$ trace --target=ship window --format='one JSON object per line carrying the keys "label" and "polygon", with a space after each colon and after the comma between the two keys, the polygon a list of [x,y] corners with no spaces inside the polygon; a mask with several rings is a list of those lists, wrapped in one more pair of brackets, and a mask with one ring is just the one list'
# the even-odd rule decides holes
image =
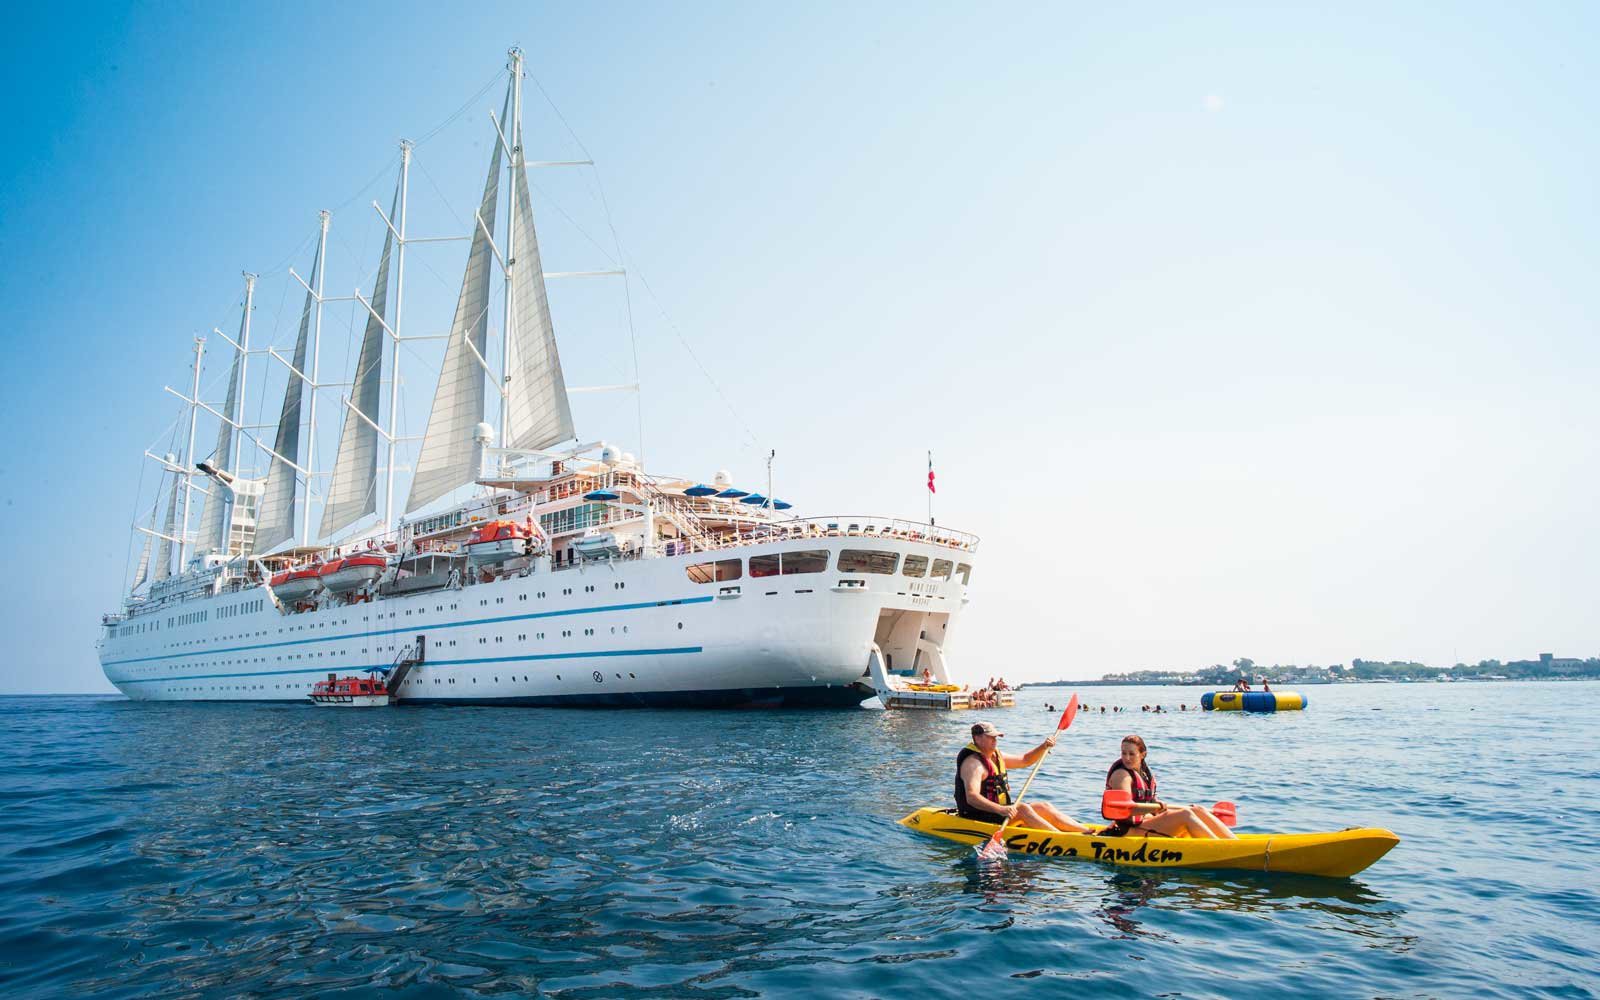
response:
{"label": "ship window", "polygon": [[[691,564],[684,568],[690,581],[700,584],[738,580],[742,575],[742,564],[740,559],[726,559],[713,562]],[[766,558],[776,560],[775,556],[752,558],[752,574],[757,576],[754,565],[758,559]],[[770,573],[760,575],[772,575],[777,568],[775,564]]]}
{"label": "ship window", "polygon": [[774,554],[751,556],[750,561],[750,576],[757,578],[766,577],[779,574],[780,568],[780,555]]}
{"label": "ship window", "polygon": [[839,553],[837,568],[840,573],[894,574],[899,558],[898,553],[869,550],[842,549]]}
{"label": "ship window", "polygon": [[917,555],[907,555],[903,565],[902,574],[908,577],[920,578],[925,577],[929,562],[928,557]]}
{"label": "ship window", "polygon": [[792,551],[782,553],[782,574],[787,575],[825,572],[827,565],[828,554],[826,550],[807,550],[805,551]]}
{"label": "ship window", "polygon": [[967,585],[970,579],[971,565],[962,563],[958,565],[956,571],[963,585]]}
{"label": "ship window", "polygon": [[953,562],[950,560],[938,559],[933,562],[931,576],[935,579],[948,580],[951,576],[953,568]]}

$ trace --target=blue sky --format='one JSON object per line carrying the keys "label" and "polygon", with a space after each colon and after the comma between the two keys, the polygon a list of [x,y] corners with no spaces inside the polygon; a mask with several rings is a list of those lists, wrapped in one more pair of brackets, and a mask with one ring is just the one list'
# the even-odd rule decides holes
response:
{"label": "blue sky", "polygon": [[[367,203],[390,198],[397,139],[423,137],[495,77],[515,43],[581,145],[530,84],[525,120],[531,158],[594,157],[628,262],[643,378],[644,450],[654,471],[761,481],[766,448],[778,450],[778,492],[811,513],[923,514],[925,450],[939,463],[938,520],[983,535],[972,607],[952,651],[974,674],[1042,678],[1227,661],[1330,662],[1600,654],[1594,607],[1597,374],[1597,10],[1587,5],[1303,8],[1245,4],[1183,11],[819,5],[439,6],[350,4],[20,10],[1,44],[0,319],[7,343],[0,480],[7,567],[0,594],[12,654],[0,668],[0,691],[107,690],[93,656],[98,617],[121,598],[142,452],[174,417],[192,335],[237,327],[241,268],[263,273],[253,329],[287,351],[299,302],[285,268],[308,269],[318,208],[334,209],[328,293],[368,287],[382,233]],[[497,85],[419,147],[412,232],[456,233],[481,188]],[[626,381],[632,364],[618,284],[556,287],[557,335],[574,385]],[[537,171],[535,197],[548,269],[607,267],[615,254],[591,171]],[[406,309],[420,327],[447,324],[465,250],[452,244],[415,255]],[[633,399],[583,397],[579,433],[640,448]],[[352,312],[329,306],[324,365],[349,364]],[[426,410],[422,373],[405,398]]]}

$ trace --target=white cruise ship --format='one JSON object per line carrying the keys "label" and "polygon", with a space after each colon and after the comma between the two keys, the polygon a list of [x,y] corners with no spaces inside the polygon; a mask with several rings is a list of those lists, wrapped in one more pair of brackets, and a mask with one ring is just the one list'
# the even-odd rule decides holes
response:
{"label": "white cruise ship", "polygon": [[[370,293],[334,299],[323,290],[329,218],[325,211],[308,278],[289,272],[305,291],[292,358],[251,344],[255,276],[247,274],[238,339],[228,337],[226,394],[220,403],[200,399],[206,340],[196,339],[191,387],[183,399],[186,447],[158,457],[161,491],[135,528],[140,555],[123,609],[105,616],[97,650],[107,679],[133,700],[306,700],[316,682],[368,671],[383,673],[396,701],[592,706],[852,706],[908,675],[949,684],[946,649],[967,592],[977,538],[931,525],[872,515],[797,517],[785,501],[739,489],[725,471],[702,480],[649,474],[633,456],[575,432],[549,307],[539,249],[522,146],[522,55],[512,49],[504,106],[487,131],[492,153],[473,229],[454,238],[470,244],[449,337],[412,336],[402,308],[407,246],[442,239],[408,235],[407,205],[412,146],[402,142],[394,195],[387,211],[374,202],[386,235]],[[402,469],[397,370],[425,340],[444,348],[425,434]],[[338,383],[324,381],[323,309],[333,301],[360,303],[354,370]],[[286,380],[275,428],[248,422],[244,395],[270,372]],[[315,452],[316,426],[330,411],[341,429],[331,465]],[[216,425],[211,452],[195,451],[197,432]]]}

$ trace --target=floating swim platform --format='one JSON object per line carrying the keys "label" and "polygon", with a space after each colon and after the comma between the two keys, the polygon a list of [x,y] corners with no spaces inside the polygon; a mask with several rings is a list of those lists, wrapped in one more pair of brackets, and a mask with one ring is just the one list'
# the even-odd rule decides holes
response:
{"label": "floating swim platform", "polygon": [[1308,706],[1310,699],[1298,693],[1290,691],[1275,692],[1255,691],[1243,692],[1229,691],[1225,692],[1207,692],[1201,696],[1201,708],[1207,711],[1240,711],[1262,713],[1302,710]]}
{"label": "floating swim platform", "polygon": [[[1336,832],[1264,834],[1239,834],[1236,840],[1131,835],[1116,837],[1008,827],[1002,838],[1011,853],[1151,869],[1214,869],[1297,874],[1336,878],[1353,876],[1374,864],[1400,841],[1390,830],[1378,828],[1352,828]],[[997,825],[961,818],[951,809],[921,808],[900,820],[900,824],[917,833],[975,846],[989,839]]]}

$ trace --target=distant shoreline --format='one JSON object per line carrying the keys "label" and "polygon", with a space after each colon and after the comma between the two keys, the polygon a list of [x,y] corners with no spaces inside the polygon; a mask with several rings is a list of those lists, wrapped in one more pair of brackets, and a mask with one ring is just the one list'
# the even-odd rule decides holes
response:
{"label": "distant shoreline", "polygon": [[[1268,680],[1271,684],[1283,689],[1314,686],[1336,686],[1381,684],[1440,685],[1477,683],[1556,682],[1567,683],[1586,682],[1600,682],[1600,678],[1587,676],[1540,676],[1542,677],[1466,678],[1451,681],[1371,679],[1330,681],[1326,680]],[[1066,680],[1025,682],[1023,688],[1065,687],[1186,687],[1210,690],[1231,689],[1231,684],[1213,684],[1201,681],[1159,680]],[[1261,691],[1259,683],[1252,682],[1251,691]]]}

